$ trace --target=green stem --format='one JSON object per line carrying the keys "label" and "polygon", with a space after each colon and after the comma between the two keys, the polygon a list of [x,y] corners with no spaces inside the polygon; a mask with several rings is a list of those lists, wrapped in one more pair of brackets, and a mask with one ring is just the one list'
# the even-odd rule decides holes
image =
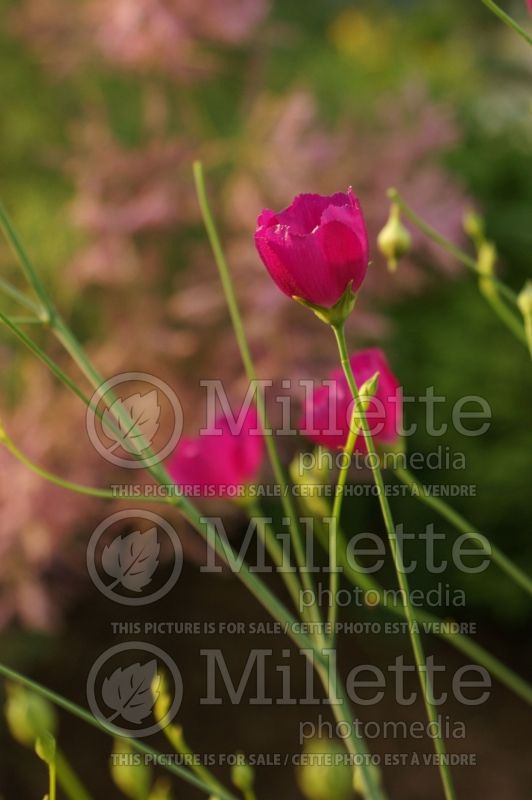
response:
{"label": "green stem", "polygon": [[141,502],[154,502],[159,503],[164,502],[170,504],[177,504],[178,500],[177,496],[167,497],[159,497],[144,494],[127,496],[117,495],[111,490],[88,486],[70,481],[62,478],[50,472],[34,463],[16,446],[0,423],[0,444],[3,444],[16,459],[31,471],[47,481],[59,487],[76,493],[81,495],[112,500],[133,500]]}
{"label": "green stem", "polygon": [[[257,376],[237,300],[230,272],[209,204],[206,191],[202,163],[197,161],[194,164],[194,176],[198,200],[211,247],[218,270],[242,360],[248,380],[251,385],[257,385]],[[280,489],[283,509],[291,524],[294,552],[304,588],[315,596],[312,578],[306,566],[306,558],[299,520],[286,477],[277,450],[273,434],[269,433],[270,427],[262,392],[257,392],[256,401],[260,424],[265,433],[265,442],[275,479]],[[313,621],[319,624],[321,620],[319,611],[314,604],[311,611]]]}
{"label": "green stem", "polygon": [[[360,742],[353,733],[344,742],[348,752],[358,762],[362,756],[361,765],[356,767],[359,771],[363,796],[367,800],[374,798],[378,800],[385,800],[386,796],[376,777],[376,769],[365,760],[366,750],[360,747]],[[349,710],[349,701],[344,688],[337,680],[335,690],[336,698],[331,703],[331,710],[337,723],[348,730],[353,730],[353,720]],[[317,669],[327,696],[331,693],[329,682],[331,676],[327,668],[322,666]]]}
{"label": "green stem", "polygon": [[260,507],[256,501],[250,500],[247,505],[250,517],[255,522],[260,539],[264,544],[286,587],[297,611],[301,614],[301,585],[295,572],[292,571],[291,565],[285,566],[284,551],[277,539],[274,531],[263,515]]}
{"label": "green stem", "polygon": [[[194,754],[184,738],[183,732],[181,727],[176,725],[166,725],[163,729],[164,734],[171,745],[177,753],[185,757],[192,757]],[[223,786],[211,772],[207,768],[200,764],[196,763],[195,759],[191,758],[190,768],[196,775],[201,780],[210,787],[211,791],[215,796],[219,796],[220,791],[224,790]]]}
{"label": "green stem", "polygon": [[330,630],[331,643],[334,643],[335,635],[335,630],[338,614],[338,593],[339,581],[338,558],[338,532],[340,524],[344,493],[349,467],[359,429],[355,422],[357,414],[356,404],[354,404],[349,434],[343,452],[343,458],[336,484],[329,535],[329,566],[330,574],[329,578],[330,600],[328,619]]}
{"label": "green stem", "polygon": [[413,495],[426,505],[436,511],[462,533],[469,536],[471,541],[475,546],[485,551],[488,544],[490,558],[496,564],[523,589],[532,595],[532,579],[518,567],[482,534],[467,520],[440,498],[435,497],[428,492],[420,481],[405,468],[397,467],[394,471],[396,475],[405,485],[416,490]]}
{"label": "green stem", "polygon": [[527,338],[525,330],[520,320],[514,314],[499,295],[498,288],[489,277],[479,279],[479,284],[481,293],[492,309],[499,318],[519,341],[527,346]]}
{"label": "green stem", "polygon": [[8,318],[12,325],[43,325],[44,321],[35,317],[23,316],[10,316],[6,318]]}
{"label": "green stem", "polygon": [[16,232],[14,227],[5,209],[0,204],[0,226],[3,230],[7,240],[16,256],[28,281],[32,287],[42,306],[42,308],[48,311],[52,308],[52,304],[48,294]]}
{"label": "green stem", "polygon": [[[100,721],[86,710],[64,697],[19,673],[19,672],[0,663],[0,675],[23,685],[44,697],[57,706],[67,711],[83,721],[105,733],[122,739],[128,742],[129,746],[138,752],[151,756],[157,757],[167,770],[191,785],[203,791],[207,794],[211,795],[211,787],[184,768],[170,762],[158,751],[137,739],[130,739],[124,736],[121,731],[115,729],[111,726]],[[233,794],[224,789],[220,796],[221,800],[237,800]]]}
{"label": "green stem", "polygon": [[57,749],[56,758],[56,765],[58,781],[64,792],[71,800],[92,800],[91,796],[88,792],[62,752]]}
{"label": "green stem", "polygon": [[[411,644],[415,659],[426,710],[430,722],[434,723],[437,731],[437,716],[432,700],[432,689],[428,676],[422,642],[414,624],[414,616],[410,598],[408,580],[402,567],[397,546],[395,528],[391,511],[386,495],[384,483],[377,455],[363,406],[361,402],[355,377],[350,363],[345,336],[344,324],[333,326],[342,367],[354,401],[358,410],[362,430],[371,462],[371,468],[378,495],[399,585],[403,593],[405,614],[408,625]],[[446,799],[455,800],[455,793],[450,772],[446,763],[446,751],[444,742],[441,736],[434,736],[435,751],[439,758],[439,769]]]}
{"label": "green stem", "polygon": [[401,196],[396,189],[393,188],[388,190],[388,195],[391,200],[399,205],[403,214],[412,222],[430,239],[439,245],[472,271],[481,276],[486,278],[496,285],[499,291],[508,301],[517,306],[517,294],[509,287],[493,275],[487,276],[483,274],[478,265],[477,261],[444,237],[421,218],[406,202]]}
{"label": "green stem", "polygon": [[38,317],[42,319],[43,312],[41,308],[29,298],[8,282],[1,278],[0,279],[0,289],[5,294],[18,302],[27,309],[33,312]]}
{"label": "green stem", "polygon": [[90,400],[77,385],[39,346],[10,319],[0,311],[0,319],[24,344],[52,373],[56,377],[65,385],[80,399],[88,406],[90,404]]}
{"label": "green stem", "polygon": [[501,21],[518,34],[529,44],[532,45],[532,37],[511,17],[507,14],[492,0],[482,0],[485,6],[491,10]]}

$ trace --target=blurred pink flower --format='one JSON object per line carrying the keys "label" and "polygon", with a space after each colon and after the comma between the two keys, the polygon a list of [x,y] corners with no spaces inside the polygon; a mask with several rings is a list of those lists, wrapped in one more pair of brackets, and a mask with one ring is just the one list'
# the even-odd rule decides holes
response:
{"label": "blurred pink flower", "polygon": [[299,194],[286,209],[278,213],[265,209],[259,216],[255,233],[255,243],[260,256],[271,276],[282,292],[291,297],[296,296],[323,307],[331,307],[337,302],[351,283],[353,293],[358,290],[366,274],[368,263],[368,243],[365,225],[359,202],[349,187],[347,193],[337,193],[330,196],[311,194]]}
{"label": "blurred pink flower", "polygon": [[[353,409],[352,396],[342,368],[338,368],[331,373],[327,382],[316,390],[307,400],[299,426],[300,432],[316,443],[332,449],[341,449],[345,446],[349,433]],[[378,348],[370,348],[355,353],[349,358],[358,388],[362,387],[363,383],[379,371],[379,379],[376,394],[368,402],[367,417],[371,434],[376,443],[392,444],[398,440],[402,416],[402,404],[399,390],[400,384],[391,370],[384,352]],[[355,444],[355,451],[366,452],[364,437],[361,432],[357,437]]]}
{"label": "blurred pink flower", "polygon": [[264,445],[263,436],[258,427],[258,421],[256,409],[250,406],[241,424],[232,425],[224,415],[216,418],[213,427],[193,438],[182,439],[167,466],[172,477],[176,483],[185,492],[199,492],[205,497],[216,497],[231,496],[231,492],[250,483],[256,478],[262,460]]}

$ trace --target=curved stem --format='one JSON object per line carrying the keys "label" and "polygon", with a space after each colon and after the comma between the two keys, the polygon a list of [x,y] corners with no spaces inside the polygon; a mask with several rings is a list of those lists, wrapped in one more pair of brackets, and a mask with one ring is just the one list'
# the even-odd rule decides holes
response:
{"label": "curved stem", "polygon": [[489,304],[494,312],[515,337],[524,344],[527,345],[527,335],[520,320],[511,310],[506,304],[499,294],[498,287],[488,276],[480,279],[479,284],[482,295]]}
{"label": "curved stem", "polygon": [[467,520],[443,500],[428,493],[422,483],[405,468],[397,467],[394,471],[396,476],[406,485],[417,490],[412,494],[426,505],[435,510],[463,534],[470,536],[470,540],[477,548],[485,550],[484,544],[489,544],[491,560],[496,564],[523,589],[532,595],[532,579],[517,566],[482,534]]}
{"label": "curved stem", "polygon": [[151,495],[134,495],[128,496],[116,495],[112,490],[88,486],[70,481],[62,478],[50,472],[31,461],[14,443],[0,423],[0,444],[3,444],[16,459],[34,473],[45,480],[59,487],[81,495],[103,499],[128,501],[133,500],[141,502],[151,502],[176,504],[179,500],[175,495],[171,497],[158,497]]}
{"label": "curved stem", "polygon": [[511,17],[507,14],[492,0],[482,0],[485,6],[491,10],[501,21],[527,41],[528,44],[532,45],[532,37]]}
{"label": "curved stem", "polygon": [[[395,528],[391,511],[386,495],[384,483],[377,455],[363,406],[361,402],[355,377],[349,359],[345,335],[344,324],[333,326],[342,367],[359,415],[362,430],[371,462],[371,468],[378,495],[387,533],[398,582],[404,596],[404,608],[409,630],[410,640],[415,659],[427,715],[437,731],[437,717],[432,698],[432,689],[427,671],[422,642],[416,627],[410,597],[410,592],[406,573],[402,568],[400,556],[397,545]],[[446,799],[452,800],[456,797],[450,772],[446,763],[446,749],[442,736],[434,736],[434,745],[439,761],[438,765]]]}
{"label": "curved stem", "polygon": [[92,800],[91,796],[85,788],[77,775],[61,750],[57,749],[56,754],[56,762],[57,780],[67,797],[71,800]]}
{"label": "curved stem", "polygon": [[335,639],[335,630],[338,614],[338,593],[339,581],[338,558],[338,532],[340,525],[345,486],[352,455],[359,430],[355,422],[358,407],[354,404],[349,434],[343,452],[343,457],[336,484],[329,535],[329,559],[330,581],[329,585],[330,595],[330,602],[328,620],[330,628],[331,644]]}
{"label": "curved stem", "polygon": [[500,293],[506,297],[512,304],[517,306],[517,294],[508,286],[494,276],[486,276],[479,268],[477,261],[444,237],[427,223],[409,206],[396,189],[393,188],[388,191],[388,195],[392,201],[398,204],[403,214],[421,230],[425,235],[452,255],[459,261],[480,276],[485,277],[497,286]]}
{"label": "curved stem", "polygon": [[[257,385],[257,376],[237,300],[230,272],[207,198],[202,163],[197,161],[194,164],[194,176],[199,205],[222,285],[242,360],[248,380],[251,385]],[[262,392],[257,392],[256,403],[260,424],[265,432],[265,443],[275,479],[280,489],[282,506],[291,525],[294,553],[304,588],[315,595],[312,579],[306,565],[306,559],[300,523],[287,480],[277,450],[273,434],[267,432],[270,428]],[[312,619],[317,623],[321,622],[319,611],[315,606],[311,606]]]}

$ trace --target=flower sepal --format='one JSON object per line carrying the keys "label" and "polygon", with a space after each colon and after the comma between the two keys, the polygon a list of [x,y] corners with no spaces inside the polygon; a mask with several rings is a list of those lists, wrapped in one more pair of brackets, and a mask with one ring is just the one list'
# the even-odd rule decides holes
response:
{"label": "flower sepal", "polygon": [[339,327],[343,325],[353,311],[358,295],[357,293],[352,291],[352,281],[350,281],[340,299],[331,307],[324,307],[310,302],[300,297],[294,295],[292,299],[309,309],[323,322],[333,327]]}

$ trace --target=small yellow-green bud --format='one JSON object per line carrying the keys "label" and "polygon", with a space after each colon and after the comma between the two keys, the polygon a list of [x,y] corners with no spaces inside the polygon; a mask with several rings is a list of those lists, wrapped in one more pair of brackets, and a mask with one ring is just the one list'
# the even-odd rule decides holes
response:
{"label": "small yellow-green bud", "polygon": [[333,466],[333,456],[329,451],[319,446],[311,453],[297,453],[289,467],[290,476],[294,484],[299,487],[304,487],[304,491],[301,492],[300,501],[316,517],[326,517],[330,512],[329,505],[322,492],[322,487],[329,479],[329,474]]}
{"label": "small yellow-green bud", "polygon": [[37,739],[42,738],[47,734],[53,734],[57,726],[56,716],[52,705],[38,694],[16,684],[6,684],[7,698],[5,706],[5,717],[10,731],[13,737],[22,744],[29,747],[34,747]]}
{"label": "small yellow-green bud", "polygon": [[519,294],[517,300],[518,306],[521,312],[525,318],[532,316],[532,281],[528,280],[525,285]]}
{"label": "small yellow-green bud", "polygon": [[296,774],[299,787],[306,800],[348,800],[352,795],[352,767],[342,759],[344,751],[340,743],[326,739],[315,738],[305,744],[305,757]]}
{"label": "small yellow-green bud", "polygon": [[388,220],[378,235],[377,240],[378,248],[387,260],[388,268],[390,272],[394,272],[397,268],[398,260],[402,257],[410,250],[411,244],[411,236],[409,232],[402,223],[400,217],[400,209],[398,203],[392,203]]}
{"label": "small yellow-green bud", "polygon": [[49,733],[44,733],[35,740],[35,751],[39,758],[49,765],[51,766],[55,764],[56,754],[56,742],[54,736]]}
{"label": "small yellow-green bud", "polygon": [[168,779],[164,778],[158,778],[155,783],[150,792],[148,800],[171,800],[171,783]]}
{"label": "small yellow-green bud", "polygon": [[250,792],[253,788],[255,777],[254,769],[248,764],[247,764],[243,753],[237,753],[237,763],[231,768],[231,780],[234,786],[245,794]]}
{"label": "small yellow-green bud", "polygon": [[484,221],[482,217],[473,210],[469,210],[464,214],[463,221],[463,227],[464,231],[473,241],[477,248],[484,239],[485,231]]}
{"label": "small yellow-green bud", "polygon": [[483,276],[491,276],[494,274],[494,270],[497,257],[497,252],[495,244],[489,241],[483,241],[479,248],[477,261],[479,270]]}
{"label": "small yellow-green bud", "polygon": [[152,780],[151,772],[140,757],[133,750],[127,741],[118,739],[114,744],[111,766],[111,775],[115,784],[122,793],[131,800],[145,800],[149,793]]}
{"label": "small yellow-green bud", "polygon": [[524,321],[525,333],[527,343],[531,357],[532,357],[532,281],[527,281],[525,285],[518,296],[517,301],[518,306],[523,316]]}

